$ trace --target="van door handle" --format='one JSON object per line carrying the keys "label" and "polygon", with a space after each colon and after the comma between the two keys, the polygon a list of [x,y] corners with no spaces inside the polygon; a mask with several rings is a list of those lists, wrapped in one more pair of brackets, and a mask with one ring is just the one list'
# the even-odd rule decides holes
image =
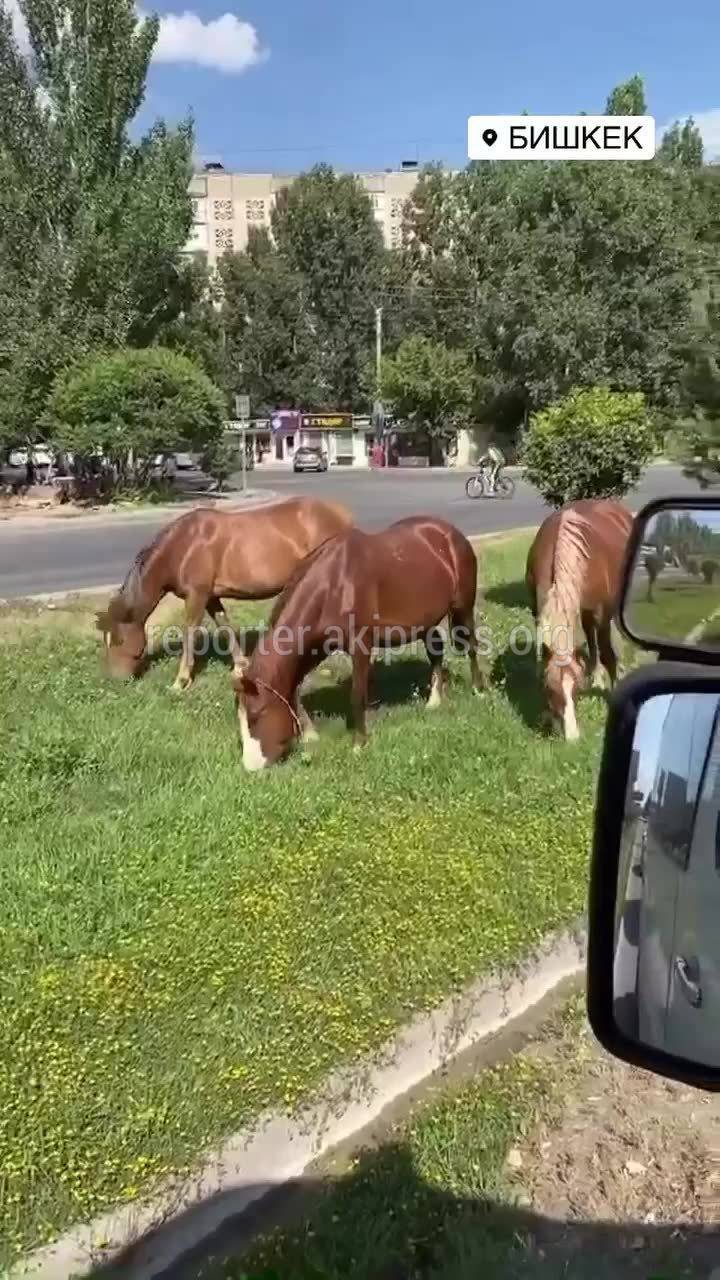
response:
{"label": "van door handle", "polygon": [[696,960],[687,961],[683,956],[677,956],[675,963],[675,969],[681,991],[692,1007],[700,1009],[702,1002],[702,992],[699,980],[699,966]]}

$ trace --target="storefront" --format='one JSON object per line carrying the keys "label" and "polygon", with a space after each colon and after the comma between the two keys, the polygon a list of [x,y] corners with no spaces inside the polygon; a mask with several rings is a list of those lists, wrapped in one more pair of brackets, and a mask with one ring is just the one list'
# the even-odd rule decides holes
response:
{"label": "storefront", "polygon": [[356,416],[348,413],[310,413],[294,410],[278,410],[271,415],[271,433],[272,437],[271,460],[281,463],[291,463],[296,450],[301,446],[318,448],[326,456],[329,466],[367,467],[372,437],[372,426],[369,418]]}

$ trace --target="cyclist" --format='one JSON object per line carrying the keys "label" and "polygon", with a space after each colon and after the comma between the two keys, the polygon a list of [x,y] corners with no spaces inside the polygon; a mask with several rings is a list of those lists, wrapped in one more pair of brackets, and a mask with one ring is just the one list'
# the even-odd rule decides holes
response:
{"label": "cyclist", "polygon": [[488,468],[489,490],[492,493],[496,491],[497,482],[501,472],[506,464],[506,458],[497,445],[490,444],[487,449],[486,453],[480,458],[478,465],[479,470]]}

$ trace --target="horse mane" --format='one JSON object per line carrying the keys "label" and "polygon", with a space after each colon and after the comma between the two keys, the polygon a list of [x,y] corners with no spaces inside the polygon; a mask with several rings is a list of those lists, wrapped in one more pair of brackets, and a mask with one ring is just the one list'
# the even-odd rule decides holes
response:
{"label": "horse mane", "polygon": [[541,606],[538,623],[538,652],[545,646],[552,654],[558,650],[557,635],[561,630],[567,637],[567,655],[571,656],[575,650],[575,635],[580,607],[585,568],[590,558],[587,518],[571,508],[560,514],[553,556],[552,581]]}
{"label": "horse mane", "polygon": [[113,634],[118,623],[128,623],[134,620],[137,611],[143,600],[143,575],[148,562],[168,532],[168,527],[160,530],[153,540],[139,551],[132,561],[121,587],[111,598],[105,611],[97,614],[97,629],[105,633],[109,632]]}

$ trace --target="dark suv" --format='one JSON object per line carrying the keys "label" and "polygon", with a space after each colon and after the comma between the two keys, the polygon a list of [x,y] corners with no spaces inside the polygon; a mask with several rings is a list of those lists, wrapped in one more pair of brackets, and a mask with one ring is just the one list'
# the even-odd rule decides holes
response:
{"label": "dark suv", "polygon": [[314,471],[323,472],[327,470],[328,466],[327,457],[320,448],[303,446],[297,449],[294,456],[293,467],[294,472],[307,471]]}

